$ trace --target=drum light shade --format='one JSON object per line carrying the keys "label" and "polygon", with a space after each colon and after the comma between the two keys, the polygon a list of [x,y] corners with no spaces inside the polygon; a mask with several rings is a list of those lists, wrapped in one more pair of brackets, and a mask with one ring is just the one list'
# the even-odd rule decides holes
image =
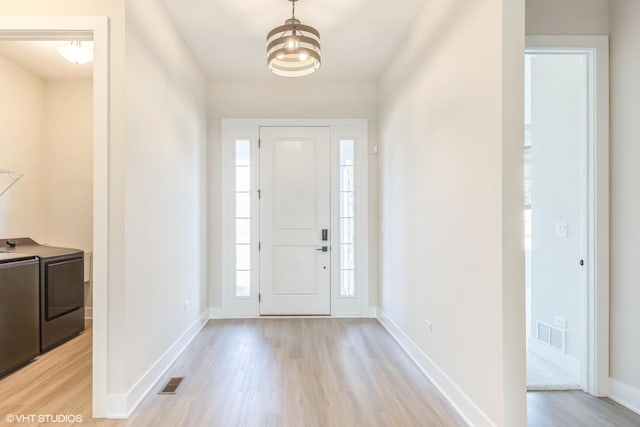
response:
{"label": "drum light shade", "polygon": [[320,69],[321,59],[320,34],[315,28],[302,24],[300,20],[295,18],[295,0],[290,0],[292,4],[292,18],[285,21],[284,25],[275,28],[267,34],[267,61],[269,70],[277,75],[287,77],[296,77],[308,75]]}

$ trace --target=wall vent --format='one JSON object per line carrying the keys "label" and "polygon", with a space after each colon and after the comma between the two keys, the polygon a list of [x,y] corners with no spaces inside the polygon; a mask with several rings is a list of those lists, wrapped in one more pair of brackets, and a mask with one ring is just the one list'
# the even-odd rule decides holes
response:
{"label": "wall vent", "polygon": [[564,353],[566,353],[566,330],[558,328],[542,321],[538,320],[536,324],[536,339],[541,342],[559,350]]}
{"label": "wall vent", "polygon": [[185,377],[173,377],[175,378],[171,378],[168,382],[158,394],[176,394],[176,391],[178,387],[184,378]]}

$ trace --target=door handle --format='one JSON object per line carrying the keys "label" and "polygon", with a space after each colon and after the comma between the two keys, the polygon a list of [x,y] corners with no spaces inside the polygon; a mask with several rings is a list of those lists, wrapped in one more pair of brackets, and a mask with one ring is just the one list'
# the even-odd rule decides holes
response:
{"label": "door handle", "polygon": [[323,252],[328,252],[328,246],[322,246],[321,248],[317,248],[316,251]]}

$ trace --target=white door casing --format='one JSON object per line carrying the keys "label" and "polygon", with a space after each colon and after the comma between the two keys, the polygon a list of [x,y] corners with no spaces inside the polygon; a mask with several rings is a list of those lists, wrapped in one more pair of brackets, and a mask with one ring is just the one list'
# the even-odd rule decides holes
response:
{"label": "white door casing", "polygon": [[329,237],[323,242],[322,229],[330,231],[331,215],[330,166],[330,129],[326,127],[260,127],[260,181],[259,185],[260,195],[260,277],[260,315],[329,315],[331,311],[331,262]]}

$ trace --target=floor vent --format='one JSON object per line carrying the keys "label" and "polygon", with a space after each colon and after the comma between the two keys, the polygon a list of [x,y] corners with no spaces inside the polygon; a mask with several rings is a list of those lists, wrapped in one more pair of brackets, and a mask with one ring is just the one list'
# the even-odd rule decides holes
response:
{"label": "floor vent", "polygon": [[566,331],[541,321],[537,321],[537,332],[536,336],[537,340],[557,349],[565,353],[566,347]]}
{"label": "floor vent", "polygon": [[173,377],[175,378],[171,378],[161,391],[157,394],[176,394],[176,391],[180,384],[184,378],[185,377]]}

